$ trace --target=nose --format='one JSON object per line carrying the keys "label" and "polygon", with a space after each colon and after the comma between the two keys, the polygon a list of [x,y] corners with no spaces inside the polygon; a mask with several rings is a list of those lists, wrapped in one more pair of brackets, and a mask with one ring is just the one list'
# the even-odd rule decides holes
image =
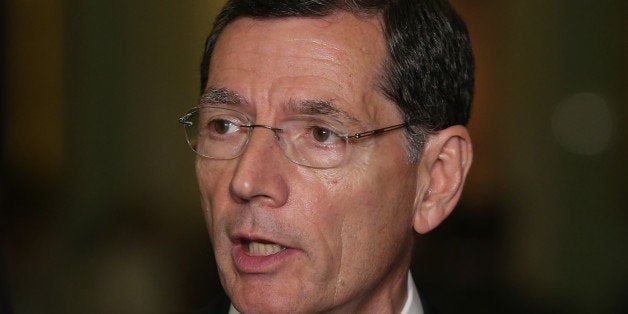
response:
{"label": "nose", "polygon": [[[277,143],[278,137],[277,132],[281,130],[260,125],[252,125],[252,135],[243,153],[238,159],[230,184],[230,192],[233,199],[241,203],[254,202],[258,202],[262,205],[276,208],[285,204],[288,198],[289,192],[289,186],[287,183],[287,171],[289,167],[293,167],[292,163],[288,161]],[[270,130],[273,134],[268,134]]]}

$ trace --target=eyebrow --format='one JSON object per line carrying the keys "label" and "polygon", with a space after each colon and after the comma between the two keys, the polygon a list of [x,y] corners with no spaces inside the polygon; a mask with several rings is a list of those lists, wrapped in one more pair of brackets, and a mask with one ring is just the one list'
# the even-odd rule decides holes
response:
{"label": "eyebrow", "polygon": [[311,100],[295,101],[293,100],[288,102],[288,110],[293,113],[305,115],[318,115],[327,116],[337,120],[340,122],[355,124],[360,124],[360,121],[347,112],[338,108],[331,100]]}
{"label": "eyebrow", "polygon": [[241,103],[241,98],[238,93],[226,88],[210,87],[199,97],[199,104],[223,104],[236,105]]}
{"label": "eyebrow", "polygon": [[[309,115],[315,115],[326,116],[336,120],[342,123],[354,124],[362,127],[360,121],[347,112],[339,108],[332,100],[314,99],[307,99],[305,100],[289,100],[287,103],[287,111],[294,114]],[[207,104],[242,105],[242,97],[236,92],[227,88],[221,87],[208,87],[204,93],[199,97],[199,105]]]}

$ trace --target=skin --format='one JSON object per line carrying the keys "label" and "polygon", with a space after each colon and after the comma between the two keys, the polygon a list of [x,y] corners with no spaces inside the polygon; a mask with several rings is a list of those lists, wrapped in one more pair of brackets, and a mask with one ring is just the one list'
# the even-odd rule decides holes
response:
{"label": "skin", "polygon": [[[406,299],[407,272],[409,268],[414,232],[426,232],[438,225],[451,211],[457,200],[471,160],[471,148],[466,128],[454,127],[432,136],[419,163],[408,164],[403,130],[392,131],[353,145],[349,160],[337,168],[317,169],[297,165],[287,159],[270,131],[256,128],[242,156],[231,160],[213,160],[197,157],[196,172],[207,226],[213,246],[222,284],[237,309],[245,313],[276,312],[363,312],[392,313],[400,311]],[[339,13],[325,18],[298,18],[255,20],[243,17],[230,24],[219,39],[210,62],[208,88],[224,88],[238,94],[239,102],[228,106],[247,114],[257,124],[274,125],[285,116],[294,114],[293,103],[320,99],[332,102],[336,108],[350,116],[345,122],[352,133],[401,123],[402,119],[395,105],[386,99],[377,89],[377,74],[385,54],[385,45],[379,20]],[[288,248],[271,261],[253,269],[239,266],[237,260],[242,242],[251,239],[280,244]]]}

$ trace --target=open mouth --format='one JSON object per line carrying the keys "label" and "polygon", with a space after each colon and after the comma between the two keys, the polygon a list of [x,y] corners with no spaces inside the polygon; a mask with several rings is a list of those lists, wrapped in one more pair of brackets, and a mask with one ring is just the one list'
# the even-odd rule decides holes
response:
{"label": "open mouth", "polygon": [[243,246],[245,249],[246,254],[250,256],[255,257],[269,256],[283,251],[287,248],[278,244],[261,241],[243,239],[242,242]]}

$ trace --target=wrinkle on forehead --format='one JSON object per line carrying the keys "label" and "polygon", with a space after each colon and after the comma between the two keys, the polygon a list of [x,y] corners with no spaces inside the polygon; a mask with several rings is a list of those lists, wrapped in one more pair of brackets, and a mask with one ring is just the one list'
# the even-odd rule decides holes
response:
{"label": "wrinkle on forehead", "polygon": [[[257,19],[245,17],[237,19],[228,26],[220,37],[219,42],[227,39],[237,41],[237,45],[229,45],[237,49],[226,53],[249,53],[273,55],[281,55],[287,57],[316,59],[348,68],[349,63],[362,63],[379,64],[381,56],[385,55],[385,43],[379,18],[371,17],[359,17],[346,12],[339,12],[332,15],[323,17],[295,17],[275,19]],[[232,32],[236,32],[239,36],[228,36]],[[363,56],[351,56],[357,51]],[[260,27],[265,31],[259,32]],[[364,38],[370,39],[366,42]],[[302,22],[307,19],[307,23]],[[265,62],[261,58],[260,62]]]}
{"label": "wrinkle on forehead", "polygon": [[[356,16],[350,13],[341,11],[332,15],[323,17],[297,17],[270,19],[240,18],[231,23],[219,38],[210,65],[208,84],[228,87],[239,93],[242,100],[257,110],[263,107],[289,105],[289,98],[299,101],[316,99],[331,100],[363,125],[377,126],[399,122],[397,109],[381,91],[380,84],[383,62],[387,54],[385,41],[379,17]],[[383,103],[393,109],[393,115],[383,113],[391,110],[382,108]],[[247,78],[242,81],[242,73]]]}

